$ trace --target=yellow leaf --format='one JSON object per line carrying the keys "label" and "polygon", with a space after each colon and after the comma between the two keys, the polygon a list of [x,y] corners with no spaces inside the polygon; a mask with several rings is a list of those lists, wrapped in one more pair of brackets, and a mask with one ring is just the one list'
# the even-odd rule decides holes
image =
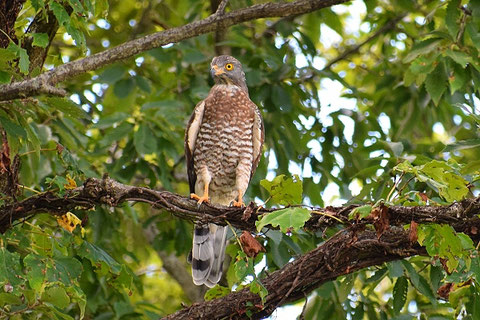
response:
{"label": "yellow leaf", "polygon": [[[70,212],[67,212],[66,214],[57,219],[58,224],[63,228],[69,232],[73,232],[75,229],[77,225],[81,224],[81,221],[77,216]],[[82,230],[83,232],[83,227]]]}
{"label": "yellow leaf", "polygon": [[70,177],[71,176],[67,174],[66,179],[68,183],[64,186],[66,190],[67,189],[75,189],[77,186],[75,180]]}

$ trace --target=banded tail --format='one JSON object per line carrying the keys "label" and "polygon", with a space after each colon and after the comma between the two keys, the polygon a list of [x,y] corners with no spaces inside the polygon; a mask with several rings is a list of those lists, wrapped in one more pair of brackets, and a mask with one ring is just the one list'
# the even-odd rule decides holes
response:
{"label": "banded tail", "polygon": [[204,284],[210,288],[216,285],[220,280],[222,276],[223,262],[225,255],[227,228],[224,226],[219,226],[215,224],[207,224],[203,225],[195,225],[193,238],[192,257],[192,274],[194,284],[199,285]]}

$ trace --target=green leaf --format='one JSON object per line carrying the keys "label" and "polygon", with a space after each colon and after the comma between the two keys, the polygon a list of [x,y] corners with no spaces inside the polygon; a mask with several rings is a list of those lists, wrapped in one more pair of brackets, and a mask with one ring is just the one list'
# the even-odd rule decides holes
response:
{"label": "green leaf", "polygon": [[75,13],[84,13],[85,11],[82,5],[79,0],[68,0],[68,2],[73,9]]}
{"label": "green leaf", "polygon": [[111,84],[112,84],[122,79],[127,70],[123,65],[115,64],[107,68],[100,74],[99,78],[99,82],[105,82]]}
{"label": "green leaf", "polygon": [[398,314],[401,310],[405,304],[407,296],[408,290],[408,282],[406,278],[402,276],[403,277],[399,277],[395,283],[393,290],[393,308],[395,313]]}
{"label": "green leaf", "polygon": [[51,186],[56,185],[59,190],[59,193],[62,194],[65,190],[65,185],[69,184],[65,177],[60,176],[56,176],[53,178],[48,178],[48,176],[45,180],[45,182]]}
{"label": "green leaf", "polygon": [[284,88],[278,85],[274,85],[272,89],[272,100],[275,106],[278,108],[283,112],[290,112],[292,109],[292,104],[290,95],[287,92]]}
{"label": "green leaf", "polygon": [[250,287],[250,292],[255,293],[253,294],[258,294],[263,302],[265,302],[265,299],[268,294],[268,291],[260,281],[256,278],[250,283],[249,289]]}
{"label": "green leaf", "polygon": [[425,81],[425,87],[427,91],[430,95],[435,105],[438,105],[441,98],[446,88],[445,82],[447,81],[447,77],[444,64],[442,61],[437,66],[433,72],[428,75]]}
{"label": "green leaf", "polygon": [[236,260],[234,264],[234,270],[237,281],[241,281],[248,275],[254,275],[254,268],[253,259],[248,257],[247,257],[245,253],[241,251],[237,254]]}
{"label": "green leaf", "polygon": [[53,97],[47,97],[43,99],[48,105],[54,109],[58,110],[76,119],[79,118],[89,118],[89,116],[80,106],[76,104],[71,100],[67,98]]}
{"label": "green leaf", "polygon": [[34,11],[38,11],[41,7],[43,9],[45,6],[44,0],[31,0],[31,3],[33,7],[36,10]]}
{"label": "green leaf", "polygon": [[87,258],[91,262],[93,266],[96,266],[101,274],[106,274],[106,272],[111,271],[112,273],[119,274],[121,270],[121,265],[117,262],[107,253],[99,247],[93,244],[86,241],[84,241],[78,249],[77,252],[81,257]]}
{"label": "green leaf", "polygon": [[308,209],[295,207],[296,208],[287,208],[279,210],[263,215],[260,220],[256,222],[257,231],[261,231],[263,227],[267,225],[271,225],[274,227],[280,226],[281,231],[285,233],[292,230],[296,231],[303,227],[306,221],[310,218],[311,214]]}
{"label": "green leaf", "polygon": [[22,302],[21,298],[16,296],[12,293],[10,293],[0,292],[0,307],[2,307],[6,305],[18,305],[22,304]]}
{"label": "green leaf", "polygon": [[391,278],[397,278],[402,276],[404,272],[404,270],[403,265],[399,262],[401,261],[393,261],[389,263],[388,262],[387,266]]}
{"label": "green leaf", "polygon": [[28,74],[30,61],[29,62],[29,57],[26,50],[15,44],[15,43],[11,42],[8,47],[7,50],[15,54],[16,57],[19,58],[19,67],[20,71],[24,74]]}
{"label": "green leaf", "polygon": [[13,292],[17,292],[19,289],[17,286],[22,282],[21,277],[18,276],[21,274],[20,255],[15,252],[11,252],[7,250],[3,247],[0,247],[0,286],[2,289],[5,284],[10,284],[13,288]]}
{"label": "green leaf", "polygon": [[149,80],[147,78],[140,76],[136,76],[135,78],[136,84],[141,90],[147,93],[151,93],[151,88]]}
{"label": "green leaf", "polygon": [[121,317],[134,312],[134,310],[132,306],[129,302],[125,301],[116,301],[113,306],[118,320],[119,319],[122,318]]}
{"label": "green leaf", "polygon": [[1,116],[0,117],[0,123],[7,133],[9,135],[13,137],[21,137],[25,139],[27,138],[27,133],[24,128],[23,128],[15,123],[14,123],[8,119]]}
{"label": "green leaf", "polygon": [[467,64],[472,62],[472,60],[471,56],[464,52],[458,51],[454,51],[450,49],[449,49],[445,51],[445,54],[453,60],[463,68],[464,68],[468,65]]}
{"label": "green leaf", "polygon": [[49,282],[54,282],[58,281],[62,283],[66,286],[71,286],[77,282],[78,278],[81,274],[83,269],[80,261],[75,258],[67,257],[58,257],[54,256],[54,258],[48,260],[46,277]]}
{"label": "green leaf", "polygon": [[50,287],[46,289],[42,295],[42,301],[50,303],[59,308],[62,309],[66,308],[69,304],[70,303],[70,299],[66,292],[65,293],[65,289],[59,286],[53,286],[55,287]]}
{"label": "green leaf", "polygon": [[287,177],[283,174],[276,177],[271,181],[265,179],[260,181],[260,185],[268,191],[271,197],[273,202],[283,205],[285,205],[301,203],[303,190],[302,186],[302,182],[297,174],[292,177]]}
{"label": "green leaf", "polygon": [[65,27],[67,31],[72,37],[75,42],[75,45],[80,47],[84,51],[86,47],[86,41],[85,36],[82,31],[72,25],[72,24],[69,23],[65,25]]}
{"label": "green leaf", "polygon": [[128,78],[126,79],[122,79],[115,83],[114,88],[114,94],[119,98],[124,98],[128,96],[131,93],[135,86],[135,82],[132,78]]}
{"label": "green leaf", "polygon": [[419,274],[417,272],[411,264],[407,261],[402,259],[402,263],[407,271],[410,280],[412,284],[418,291],[419,292],[429,299],[431,303],[436,307],[437,301],[433,292],[427,281]]}
{"label": "green leaf", "polygon": [[362,205],[364,206],[357,207],[350,211],[348,218],[351,220],[356,219],[361,219],[365,218],[370,214],[372,210],[372,206],[370,205]]}
{"label": "green leaf", "polygon": [[150,128],[147,123],[144,123],[139,126],[138,130],[134,134],[134,141],[135,147],[137,151],[140,155],[151,154],[157,152],[157,140],[154,134]]}
{"label": "green leaf", "polygon": [[452,95],[458,90],[463,88],[467,82],[468,80],[468,76],[466,70],[461,67],[457,64],[456,63],[453,67],[453,71],[448,78],[450,86],[450,90]]}
{"label": "green leaf", "polygon": [[52,0],[49,4],[50,8],[53,12],[56,18],[60,25],[65,25],[69,23],[70,21],[70,17],[69,15],[62,5],[57,2],[53,1]]}
{"label": "green leaf", "polygon": [[2,84],[9,83],[11,80],[11,74],[7,72],[3,71],[0,70],[0,84]]}
{"label": "green leaf", "polygon": [[414,75],[423,74],[428,74],[434,70],[435,68],[435,59],[430,58],[425,56],[420,56],[412,62],[409,68],[409,69]]}
{"label": "green leaf", "polygon": [[447,6],[445,19],[445,23],[449,33],[451,36],[455,41],[459,30],[459,26],[457,22],[459,19],[460,15],[459,6],[461,2],[461,0],[450,0],[450,1]]}
{"label": "green leaf", "polygon": [[204,300],[207,301],[213,300],[219,298],[226,296],[231,293],[231,290],[228,288],[217,284],[217,285],[207,291],[204,296]]}
{"label": "green leaf", "polygon": [[45,33],[35,33],[31,36],[33,36],[33,41],[32,45],[35,46],[42,47],[40,48],[45,48],[47,47],[49,43],[49,39],[47,34]]}
{"label": "green leaf", "polygon": [[467,188],[468,182],[464,178],[458,175],[451,173],[445,173],[442,180],[448,185],[444,188],[440,188],[440,195],[450,202],[462,200],[466,197],[469,191],[468,186]]}
{"label": "green leaf", "polygon": [[404,58],[403,62],[408,63],[412,61],[416,58],[421,55],[425,55],[437,49],[442,39],[440,38],[431,38],[417,43],[413,46],[408,55]]}
{"label": "green leaf", "polygon": [[26,277],[29,282],[30,286],[37,291],[40,291],[41,288],[45,279],[47,265],[44,258],[36,254],[30,253],[23,260],[26,270]]}
{"label": "green leaf", "polygon": [[479,147],[480,145],[480,139],[476,138],[472,139],[462,140],[452,144],[447,145],[444,149],[443,152],[449,152],[457,150],[461,150],[466,149]]}

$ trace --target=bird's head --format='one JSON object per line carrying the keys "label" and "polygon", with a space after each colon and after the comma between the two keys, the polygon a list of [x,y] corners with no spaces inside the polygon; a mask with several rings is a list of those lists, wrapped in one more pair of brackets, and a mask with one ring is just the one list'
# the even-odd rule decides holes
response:
{"label": "bird's head", "polygon": [[235,85],[241,88],[248,93],[245,76],[241,63],[235,58],[231,56],[225,55],[214,57],[211,63],[211,73],[214,80],[216,84],[220,84]]}

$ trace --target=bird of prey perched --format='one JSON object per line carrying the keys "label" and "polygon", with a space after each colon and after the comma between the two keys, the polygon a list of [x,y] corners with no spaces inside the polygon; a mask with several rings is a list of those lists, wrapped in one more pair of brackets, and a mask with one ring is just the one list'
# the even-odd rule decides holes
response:
{"label": "bird of prey perched", "polygon": [[[211,63],[211,73],[215,83],[205,100],[198,103],[195,108],[186,129],[185,140],[185,150],[191,197],[200,203],[205,202],[223,205],[243,206],[243,196],[256,169],[261,156],[264,137],[263,121],[258,107],[250,100],[244,72],[241,63],[232,56],[223,55],[214,58]],[[226,236],[227,231],[226,227],[213,224],[197,224],[194,230],[192,254],[192,268],[193,282],[197,285],[204,284],[209,287],[213,287],[221,279],[223,262],[225,254]]]}

